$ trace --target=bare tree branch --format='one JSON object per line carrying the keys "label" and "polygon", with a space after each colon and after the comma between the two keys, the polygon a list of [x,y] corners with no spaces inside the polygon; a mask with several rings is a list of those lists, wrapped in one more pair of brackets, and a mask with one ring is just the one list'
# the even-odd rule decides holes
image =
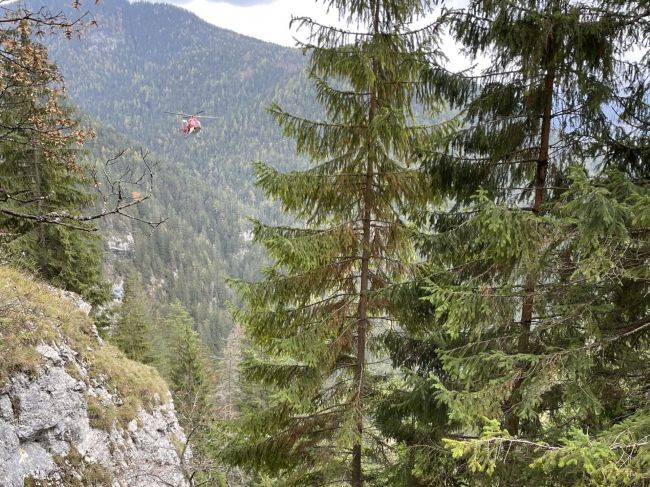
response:
{"label": "bare tree branch", "polygon": [[[119,215],[145,224],[154,230],[168,219],[151,220],[126,212],[153,197],[154,170],[158,163],[148,161],[149,153],[141,149],[139,168],[129,165],[118,167],[127,150],[121,150],[115,156],[110,158],[99,168],[95,167],[90,172],[90,177],[99,199],[99,207],[97,211],[87,215],[74,215],[64,211],[57,211],[40,214],[20,211],[14,208],[0,205],[0,213],[6,216],[45,224],[58,225],[77,230],[89,232],[94,232],[100,229],[96,226],[84,226],[83,223],[88,223],[105,218],[111,215]],[[17,196],[29,192],[26,190],[11,194],[0,188],[0,202],[11,201],[21,203],[30,203],[36,201],[36,198],[21,200]],[[114,177],[112,167],[121,171],[118,175]],[[46,202],[47,196],[39,198]]]}

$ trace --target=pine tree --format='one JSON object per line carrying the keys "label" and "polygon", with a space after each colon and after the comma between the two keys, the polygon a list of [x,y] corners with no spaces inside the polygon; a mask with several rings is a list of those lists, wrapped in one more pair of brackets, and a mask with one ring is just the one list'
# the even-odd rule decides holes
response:
{"label": "pine tree", "polygon": [[216,399],[219,406],[220,414],[224,419],[229,420],[238,416],[239,412],[238,404],[241,400],[242,392],[240,385],[240,366],[243,356],[244,336],[243,331],[239,325],[235,325],[229,334],[223,347],[218,366],[218,374],[219,378],[216,393]]}
{"label": "pine tree", "polygon": [[[431,73],[451,101],[465,108],[465,128],[450,138],[446,151],[426,155],[426,166],[442,190],[448,188],[454,209],[433,216],[434,234],[420,247],[432,265],[428,281],[402,295],[406,306],[418,299],[416,310],[402,313],[405,337],[393,333],[388,339],[395,363],[411,372],[378,411],[385,430],[407,445],[438,443],[438,449],[426,447],[405,448],[401,464],[395,471],[396,482],[408,485],[513,485],[643,485],[647,448],[648,409],[643,384],[649,376],[638,367],[648,356],[648,266],[647,188],[639,177],[598,170],[600,163],[632,169],[615,152],[624,125],[615,108],[633,104],[623,88],[648,93],[642,82],[648,71],[641,63],[631,68],[621,59],[642,28],[644,13],[576,2],[551,0],[534,2],[471,2],[466,10],[447,13],[453,33],[471,54],[491,53],[493,63],[480,78],[454,78],[445,73]],[[635,113],[643,113],[637,100]]]}
{"label": "pine tree", "polygon": [[47,214],[78,215],[93,204],[94,199],[83,176],[83,168],[79,161],[82,155],[79,145],[89,134],[80,128],[71,109],[65,106],[62,82],[55,66],[49,61],[44,47],[32,41],[29,23],[23,22],[17,30],[6,29],[0,34],[3,50],[0,103],[3,131],[0,135],[0,200],[2,204],[0,215],[0,244],[8,261],[23,265],[56,285],[81,294],[95,304],[108,299],[108,288],[101,278],[102,247],[99,235],[87,224],[53,221],[48,224],[38,219]]}
{"label": "pine tree", "polygon": [[225,456],[235,463],[280,477],[282,485],[364,484],[373,480],[385,449],[370,416],[370,404],[378,393],[378,368],[371,364],[382,357],[374,337],[392,321],[388,297],[393,287],[410,278],[415,257],[406,216],[427,206],[437,195],[429,189],[428,176],[413,165],[421,139],[439,137],[450,127],[417,125],[411,102],[433,109],[439,108],[438,101],[422,77],[436,56],[435,34],[429,26],[414,32],[408,27],[429,10],[429,2],[382,0],[325,1],[362,31],[350,32],[318,25],[309,19],[297,19],[298,24],[309,29],[311,42],[303,46],[311,54],[309,72],[325,114],[323,121],[303,119],[272,105],[271,112],[288,137],[295,138],[298,152],[312,159],[311,169],[283,174],[263,164],[256,164],[257,182],[267,195],[280,201],[284,210],[307,221],[303,227],[274,227],[255,222],[255,240],[263,244],[274,261],[262,282],[236,282],[247,306],[236,314],[257,350],[243,367],[242,375],[263,385],[260,407],[251,407],[242,414],[240,436],[230,444]]}
{"label": "pine tree", "polygon": [[110,339],[131,359],[147,364],[151,363],[154,358],[152,346],[152,321],[151,312],[148,305],[148,299],[144,291],[142,282],[137,274],[131,273],[125,280],[123,301],[118,312],[119,316]]}

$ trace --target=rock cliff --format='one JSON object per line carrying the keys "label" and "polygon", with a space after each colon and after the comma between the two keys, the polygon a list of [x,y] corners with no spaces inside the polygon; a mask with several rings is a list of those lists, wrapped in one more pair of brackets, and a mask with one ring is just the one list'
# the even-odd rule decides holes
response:
{"label": "rock cliff", "polygon": [[116,349],[99,338],[82,302],[77,296],[52,289],[10,269],[0,268],[0,487],[45,486],[185,486],[182,456],[186,461],[190,451],[184,449],[186,438],[179,425],[165,384],[152,368],[130,361]]}

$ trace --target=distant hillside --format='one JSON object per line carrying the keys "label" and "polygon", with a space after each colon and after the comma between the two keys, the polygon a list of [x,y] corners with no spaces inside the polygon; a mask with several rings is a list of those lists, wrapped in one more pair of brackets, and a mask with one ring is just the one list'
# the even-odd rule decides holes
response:
{"label": "distant hillside", "polygon": [[[212,26],[186,11],[166,4],[129,3],[124,0],[112,0],[101,3],[95,14],[99,26],[85,33],[81,40],[67,41],[59,38],[50,48],[51,55],[59,64],[67,80],[70,96],[84,110],[121,132],[126,133],[165,154],[190,161],[204,173],[204,164],[215,166],[223,159],[230,160],[239,157],[250,159],[268,155],[269,142],[279,143],[278,133],[264,114],[264,107],[296,83],[291,81],[303,69],[303,58],[299,51],[263,42]],[[204,133],[189,145],[174,137],[176,120],[162,111],[196,112],[200,110],[222,118],[215,121],[206,121]],[[284,144],[271,152],[286,155],[288,146]]]}
{"label": "distant hillside", "polygon": [[[261,256],[250,252],[246,240],[249,216],[258,216],[267,220],[277,218],[279,212],[254,189],[249,161],[260,159],[288,169],[301,163],[294,156],[292,143],[284,140],[264,109],[273,101],[312,113],[310,89],[302,73],[305,59],[298,50],[273,45],[212,26],[186,11],[169,5],[110,0],[101,3],[94,13],[99,27],[89,29],[80,40],[48,39],[51,57],[57,62],[66,79],[69,94],[73,102],[108,128],[99,130],[99,138],[93,145],[96,155],[103,157],[126,144],[148,148],[160,159],[155,208],[170,218],[164,228],[148,239],[135,229],[137,266],[164,300],[179,299],[191,309],[206,339],[215,350],[218,341],[230,324],[222,306],[228,294],[224,284],[224,275],[250,276],[259,265]],[[198,135],[185,139],[177,131],[178,120],[164,111],[199,112],[221,117],[204,121],[204,129]],[[49,2],[53,9],[61,9],[68,1]]]}

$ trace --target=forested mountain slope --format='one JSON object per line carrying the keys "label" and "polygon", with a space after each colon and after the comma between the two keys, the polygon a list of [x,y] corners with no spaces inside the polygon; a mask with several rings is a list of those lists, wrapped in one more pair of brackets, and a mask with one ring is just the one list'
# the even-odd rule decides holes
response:
{"label": "forested mountain slope", "polygon": [[[118,294],[122,294],[121,286],[127,275],[134,269],[142,274],[150,295],[160,303],[170,303],[177,299],[192,311],[203,339],[214,350],[218,350],[222,337],[230,330],[231,320],[224,308],[225,302],[233,297],[225,282],[229,275],[250,275],[256,268],[255,258],[260,252],[242,242],[244,220],[239,216],[250,210],[244,204],[234,199],[222,201],[209,194],[210,188],[191,170],[178,165],[156,152],[150,152],[146,158],[154,167],[154,196],[130,212],[133,216],[155,222],[165,218],[164,223],[153,231],[149,226],[118,216],[109,217],[101,223],[106,242],[106,261],[107,277],[115,283]],[[142,170],[141,147],[137,142],[95,122],[98,137],[87,144],[93,163],[103,166],[104,161],[114,158],[118,149],[127,148],[111,171],[115,174],[128,167]],[[189,210],[193,219],[185,217]],[[206,203],[201,203],[201,197],[205,198]],[[226,214],[234,216],[226,219]]]}
{"label": "forested mountain slope", "polygon": [[[259,265],[259,257],[253,257],[245,247],[249,215],[274,220],[277,211],[253,188],[250,161],[261,159],[287,169],[298,164],[291,143],[284,140],[265,110],[273,100],[295,108],[296,100],[311,100],[303,71],[304,59],[299,51],[263,42],[209,25],[186,11],[169,5],[112,0],[101,4],[91,12],[99,25],[85,31],[80,39],[48,38],[51,59],[58,63],[65,77],[71,101],[99,122],[98,140],[91,146],[97,159],[105,159],[124,147],[145,148],[152,151],[152,159],[159,161],[155,186],[156,201],[148,207],[152,214],[168,217],[168,221],[149,238],[141,231],[136,231],[135,263],[151,287],[160,290],[166,301],[178,298],[191,310],[211,347],[216,350],[220,334],[230,326],[223,305],[227,297],[224,275],[249,276]],[[200,110],[220,118],[204,120],[203,130],[197,135],[184,139],[178,132],[178,120],[164,111],[193,113]],[[51,2],[51,9],[65,9],[65,2]],[[313,113],[313,106],[301,107]]]}

